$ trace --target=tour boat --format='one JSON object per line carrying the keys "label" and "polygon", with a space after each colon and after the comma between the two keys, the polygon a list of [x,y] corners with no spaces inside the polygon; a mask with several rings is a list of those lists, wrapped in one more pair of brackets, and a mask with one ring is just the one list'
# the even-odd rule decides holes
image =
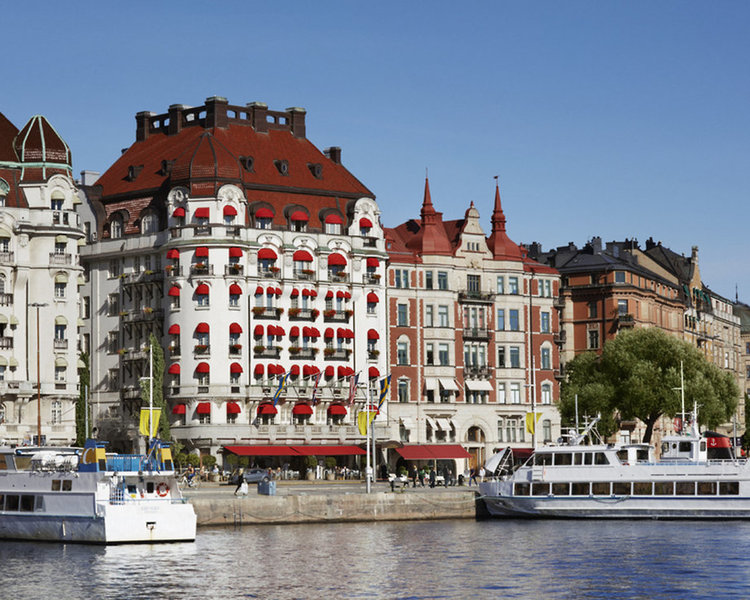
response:
{"label": "tour boat", "polygon": [[[478,487],[490,515],[494,517],[712,519],[750,519],[750,466],[747,460],[736,458],[729,447],[729,438],[716,434],[699,436],[694,424],[686,433],[666,436],[662,439],[660,458],[656,460],[654,448],[647,444],[606,444],[597,439],[590,440],[597,418],[581,434],[571,433],[563,443],[538,448],[525,463],[513,472],[510,448],[494,455],[487,463],[486,470],[495,476]],[[583,444],[586,440],[600,443]],[[693,412],[693,424],[698,422]]]}
{"label": "tour boat", "polygon": [[106,544],[121,543],[194,541],[196,533],[196,517],[193,507],[183,498],[176,481],[170,448],[166,444],[154,439],[147,456],[106,453],[106,443],[88,439],[83,448],[37,447],[0,447],[0,538]]}

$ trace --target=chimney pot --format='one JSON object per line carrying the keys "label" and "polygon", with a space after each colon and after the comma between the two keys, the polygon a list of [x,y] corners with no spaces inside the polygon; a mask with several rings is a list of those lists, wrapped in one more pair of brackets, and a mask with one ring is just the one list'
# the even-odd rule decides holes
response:
{"label": "chimney pot", "polygon": [[332,146],[324,150],[324,154],[333,162],[336,164],[341,164],[341,148],[336,146]]}
{"label": "chimney pot", "polygon": [[213,96],[206,99],[205,105],[206,109],[206,128],[228,128],[228,114],[227,112],[228,102],[226,98],[218,96]]}
{"label": "chimney pot", "polygon": [[150,131],[150,118],[156,115],[154,112],[148,111],[142,111],[135,114],[136,123],[136,141],[144,141],[149,137]]}

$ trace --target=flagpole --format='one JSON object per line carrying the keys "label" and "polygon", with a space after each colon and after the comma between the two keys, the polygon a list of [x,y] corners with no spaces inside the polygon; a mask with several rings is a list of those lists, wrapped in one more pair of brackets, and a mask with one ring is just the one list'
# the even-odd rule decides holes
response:
{"label": "flagpole", "polygon": [[[366,431],[366,451],[367,455],[366,464],[366,493],[370,495],[371,489],[371,484],[370,475],[371,471],[370,454],[370,427],[369,422]],[[369,420],[369,411],[367,411],[366,414],[367,419]]]}
{"label": "flagpole", "polygon": [[153,419],[153,345],[149,339],[149,414],[149,426],[148,447],[147,452],[149,451],[152,443]]}

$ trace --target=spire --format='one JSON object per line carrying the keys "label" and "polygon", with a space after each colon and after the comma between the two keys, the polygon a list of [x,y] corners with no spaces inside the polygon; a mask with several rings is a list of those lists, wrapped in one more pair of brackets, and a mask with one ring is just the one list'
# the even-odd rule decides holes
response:
{"label": "spire", "polygon": [[426,175],[425,181],[425,185],[423,203],[421,211],[421,217],[424,221],[426,215],[434,215],[436,212],[432,203],[429,185],[429,180]]}
{"label": "spire", "polygon": [[494,210],[492,216],[492,232],[500,231],[505,232],[506,230],[506,218],[502,209],[501,200],[499,192],[498,176],[495,176],[496,186],[494,204]]}
{"label": "spire", "polygon": [[488,245],[495,259],[516,260],[522,260],[522,255],[519,246],[512,241],[506,234],[506,218],[502,209],[499,191],[498,177],[495,175],[496,184],[494,209],[491,220],[492,224],[492,231],[488,241]]}

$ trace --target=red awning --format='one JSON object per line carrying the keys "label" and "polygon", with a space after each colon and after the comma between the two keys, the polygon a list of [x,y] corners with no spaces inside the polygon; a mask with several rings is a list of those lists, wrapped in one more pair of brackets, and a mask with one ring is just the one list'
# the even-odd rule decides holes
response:
{"label": "red awning", "polygon": [[179,251],[175,248],[168,250],[166,255],[168,259],[179,259]]}
{"label": "red awning", "polygon": [[379,371],[376,367],[372,366],[370,367],[369,368],[369,377],[372,378],[378,378],[380,375]]}
{"label": "red awning", "polygon": [[276,326],[270,323],[267,327],[267,332],[268,336],[275,336],[277,335],[276,330]]}
{"label": "red awning", "polygon": [[255,368],[254,369],[254,374],[257,375],[263,375],[264,371],[264,365],[262,364],[256,364]]}
{"label": "red awning", "polygon": [[254,336],[259,337],[263,336],[264,330],[264,329],[263,325],[259,324],[255,326],[254,331]]}
{"label": "red awning", "polygon": [[179,297],[181,291],[179,286],[173,286],[168,290],[168,295],[171,297]]}
{"label": "red awning", "polygon": [[293,253],[293,261],[300,261],[309,262],[313,260],[312,255],[308,252],[304,250],[299,250]]}
{"label": "red awning", "polygon": [[210,209],[207,207],[200,207],[202,208],[197,208],[194,212],[194,216],[197,218],[209,218],[210,214]]}
{"label": "red awning", "polygon": [[320,331],[316,328],[311,326],[310,331],[311,332],[310,337],[316,338],[320,336]]}
{"label": "red awning", "polygon": [[316,298],[318,294],[316,290],[312,289],[308,291],[310,291],[310,297],[315,298]]}
{"label": "red awning", "polygon": [[237,211],[233,206],[229,205],[228,205],[223,208],[223,215],[226,216],[233,216],[237,215]]}
{"label": "red awning", "polygon": [[309,216],[303,211],[300,210],[293,212],[290,217],[290,220],[295,221],[305,221],[305,222],[309,220]]}
{"label": "red awning", "polygon": [[373,257],[369,257],[366,261],[366,266],[369,267],[379,267],[379,259]]}
{"label": "red awning", "polygon": [[338,328],[336,332],[336,336],[337,338],[346,339],[347,337],[346,329],[344,328]]}
{"label": "red awning", "polygon": [[264,289],[262,286],[258,286],[255,291],[255,295],[263,295],[264,293]]}
{"label": "red awning", "polygon": [[365,450],[353,445],[323,445],[317,446],[312,445],[308,446],[292,446],[291,448],[303,456],[334,456],[357,455],[364,455],[366,454]]}
{"label": "red awning", "polygon": [[290,295],[291,298],[294,298],[299,296],[299,290],[295,288],[291,290]]}
{"label": "red awning", "polygon": [[283,336],[285,335],[285,331],[283,327],[279,326],[276,326],[275,331],[276,336]]}
{"label": "red awning", "polygon": [[200,362],[196,367],[196,372],[201,373],[209,373],[210,371],[210,367],[208,363],[206,362]]}
{"label": "red awning", "polygon": [[328,266],[343,266],[347,265],[346,258],[342,255],[337,253],[333,253],[328,256]]}
{"label": "red awning", "polygon": [[364,217],[362,218],[361,218],[359,222],[360,228],[372,228],[373,224],[372,223],[368,218]]}
{"label": "red awning", "polygon": [[329,290],[326,294],[325,299],[331,299],[335,296],[334,295],[333,291]]}
{"label": "red awning", "polygon": [[531,457],[534,452],[534,448],[511,448],[513,455],[514,460],[517,465],[520,461],[524,461]]}
{"label": "red awning", "polygon": [[299,337],[300,331],[298,326],[292,326],[290,330],[289,336],[293,338]]}
{"label": "red awning", "polygon": [[241,257],[243,256],[243,252],[241,248],[237,247],[230,247],[229,250],[229,257]]}
{"label": "red awning", "polygon": [[179,363],[173,363],[168,369],[168,373],[171,374],[180,374],[181,371]]}
{"label": "red awning", "polygon": [[210,402],[199,402],[196,409],[197,414],[210,414],[211,412],[211,406]]}
{"label": "red awning", "polygon": [[344,291],[339,290],[336,294],[336,298],[340,299],[344,299],[346,297]]}
{"label": "red awning", "polygon": [[303,289],[302,292],[302,296],[305,297],[310,297],[310,290],[308,289]]}
{"label": "red awning", "polygon": [[347,414],[347,409],[342,404],[336,403],[330,405],[327,411],[329,415],[333,415],[338,416]]}
{"label": "red awning", "polygon": [[241,373],[243,372],[243,368],[240,363],[236,362],[232,362],[230,366],[230,373]]}
{"label": "red awning", "polygon": [[310,337],[311,333],[311,328],[307,326],[304,326],[302,330],[303,336],[308,337]]}
{"label": "red awning", "polygon": [[197,247],[195,250],[195,255],[196,257],[205,258],[209,256],[209,251],[208,247]]}
{"label": "red awning", "polygon": [[330,328],[330,327],[326,329],[324,333],[324,337],[328,339],[334,337],[334,332],[333,328]]}
{"label": "red awning", "polygon": [[179,335],[180,333],[180,325],[178,324],[174,324],[169,327],[168,332],[169,334],[174,335]]}
{"label": "red awning", "polygon": [[228,402],[226,406],[226,410],[227,414],[240,414],[241,412],[240,406],[235,402]]}
{"label": "red awning", "polygon": [[325,217],[325,223],[336,224],[342,224],[344,223],[343,219],[340,215],[336,214],[330,214]]}
{"label": "red awning", "polygon": [[277,446],[261,445],[259,446],[224,446],[224,450],[233,454],[240,456],[296,456],[300,455],[289,446]]}
{"label": "red awning", "polygon": [[345,366],[339,366],[337,370],[339,378],[340,377],[344,377],[348,375],[348,368]]}
{"label": "red awning", "polygon": [[332,377],[334,376],[335,370],[333,366],[330,365],[325,368],[325,376],[328,377]]}
{"label": "red awning", "polygon": [[278,412],[276,408],[273,404],[269,403],[263,403],[258,406],[257,413],[260,415],[274,415]]}
{"label": "red awning", "polygon": [[273,219],[274,215],[273,211],[268,208],[262,207],[255,212],[255,218],[261,218],[265,219],[268,218]]}
{"label": "red awning", "polygon": [[186,213],[184,208],[182,207],[177,207],[173,212],[173,217],[178,218],[184,218]]}
{"label": "red awning", "polygon": [[298,376],[300,373],[300,369],[299,365],[294,364],[290,369],[290,374],[294,376]]}
{"label": "red awning", "polygon": [[236,284],[231,284],[229,288],[229,294],[232,295],[240,295],[242,294],[242,290],[240,286]]}
{"label": "red awning", "polygon": [[198,295],[209,295],[209,288],[207,284],[199,284],[196,288],[195,293]]}
{"label": "red awning", "polygon": [[344,298],[347,300],[351,299],[351,293],[349,291],[345,291],[344,294]]}
{"label": "red awning", "polygon": [[367,303],[378,303],[379,301],[378,295],[373,292],[369,292],[367,296]]}
{"label": "red awning", "polygon": [[261,248],[258,252],[258,259],[265,259],[276,260],[277,256],[276,252],[272,249],[268,248]]}
{"label": "red awning", "polygon": [[231,323],[229,327],[229,332],[233,334],[235,333],[240,334],[243,332],[242,327],[237,323]]}
{"label": "red awning", "polygon": [[292,414],[295,415],[312,415],[313,411],[312,407],[306,403],[298,403],[293,407]]}
{"label": "red awning", "polygon": [[196,327],[195,331],[198,333],[209,333],[210,331],[210,326],[206,323],[204,322],[200,322]]}
{"label": "red awning", "polygon": [[405,460],[428,460],[449,459],[470,458],[471,455],[461,446],[457,444],[425,444],[421,445],[411,445],[395,449]]}
{"label": "red awning", "polygon": [[379,339],[379,333],[374,329],[370,329],[367,335],[367,339],[375,340]]}
{"label": "red awning", "polygon": [[185,415],[186,413],[186,405],[183,403],[178,403],[173,407],[172,412],[173,415]]}

